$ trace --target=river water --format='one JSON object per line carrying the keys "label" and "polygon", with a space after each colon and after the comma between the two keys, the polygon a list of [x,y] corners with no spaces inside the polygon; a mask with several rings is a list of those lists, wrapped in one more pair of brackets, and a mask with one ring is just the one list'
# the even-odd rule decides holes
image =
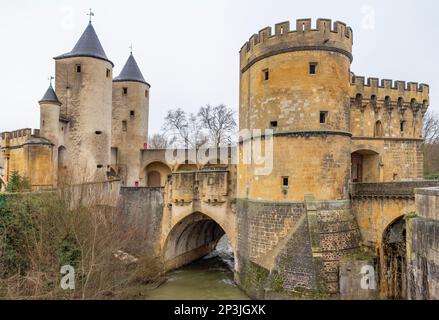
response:
{"label": "river water", "polygon": [[150,300],[245,300],[249,299],[235,284],[233,278],[233,254],[226,236],[219,243],[216,250],[203,259],[168,274],[166,283],[155,289],[148,292],[147,299]]}

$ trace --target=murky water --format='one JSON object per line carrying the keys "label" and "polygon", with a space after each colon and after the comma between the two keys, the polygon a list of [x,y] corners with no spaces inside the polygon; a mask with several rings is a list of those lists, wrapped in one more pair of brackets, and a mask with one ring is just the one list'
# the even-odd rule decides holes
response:
{"label": "murky water", "polygon": [[148,292],[147,300],[245,300],[250,299],[234,284],[232,269],[234,264],[233,259],[233,254],[226,237],[219,243],[216,251],[203,259],[171,273],[167,275],[168,281],[158,288]]}

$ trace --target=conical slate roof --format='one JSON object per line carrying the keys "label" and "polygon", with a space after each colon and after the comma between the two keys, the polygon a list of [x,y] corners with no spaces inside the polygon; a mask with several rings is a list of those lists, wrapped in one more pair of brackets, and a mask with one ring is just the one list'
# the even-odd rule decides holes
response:
{"label": "conical slate roof", "polygon": [[129,58],[128,59],[119,76],[114,79],[115,82],[130,81],[138,82],[143,83],[149,86],[149,85],[145,80],[135,59],[132,53],[131,53]]}
{"label": "conical slate roof", "polygon": [[51,84],[43,97],[39,102],[42,103],[52,103],[61,104],[52,86]]}
{"label": "conical slate roof", "polygon": [[56,59],[60,59],[74,57],[91,57],[101,59],[109,62],[113,64],[107,57],[94,28],[91,22],[90,22],[84,32],[71,52],[65,54],[55,58]]}

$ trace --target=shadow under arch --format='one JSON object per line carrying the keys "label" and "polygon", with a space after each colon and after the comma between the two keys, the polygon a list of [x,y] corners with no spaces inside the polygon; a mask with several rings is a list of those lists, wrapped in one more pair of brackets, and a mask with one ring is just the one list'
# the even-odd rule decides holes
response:
{"label": "shadow under arch", "polygon": [[383,235],[380,259],[381,273],[381,290],[385,295],[387,299],[394,300],[403,300],[407,298],[407,252],[406,241],[407,237],[406,232],[406,223],[405,216],[403,215],[397,218],[385,228]]}
{"label": "shadow under arch", "polygon": [[163,247],[163,258],[165,271],[170,271],[181,267],[191,263],[204,257],[211,253],[216,247],[218,243],[223,237],[227,235],[226,231],[212,218],[200,212],[195,212],[185,217],[176,224],[168,234]]}
{"label": "shadow under arch", "polygon": [[363,147],[353,148],[351,155],[351,172],[352,182],[356,183],[369,182],[367,183],[379,182],[382,180],[381,163],[381,157],[379,152],[373,148],[368,148],[364,146]]}
{"label": "shadow under arch", "polygon": [[153,161],[146,166],[144,170],[145,174],[146,187],[163,187],[165,186],[169,176],[172,172],[171,168],[165,163],[160,161]]}
{"label": "shadow under arch", "polygon": [[175,172],[197,172],[199,169],[198,165],[192,162],[190,162],[186,161],[185,163],[178,164],[175,169]]}

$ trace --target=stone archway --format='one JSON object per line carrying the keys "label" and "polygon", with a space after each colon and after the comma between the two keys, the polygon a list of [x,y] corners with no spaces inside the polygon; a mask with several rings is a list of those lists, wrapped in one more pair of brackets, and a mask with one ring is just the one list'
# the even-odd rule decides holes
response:
{"label": "stone archway", "polygon": [[379,153],[373,150],[365,149],[361,149],[357,150],[351,154],[351,176],[352,182],[356,183],[371,182],[381,182],[381,162]]}
{"label": "stone archway", "polygon": [[184,218],[174,226],[167,236],[163,249],[163,258],[166,271],[170,271],[191,263],[206,256],[214,250],[219,242],[226,234],[223,228],[214,220],[208,216],[200,212],[196,212]]}
{"label": "stone archway", "polygon": [[161,162],[157,161],[149,164],[145,169],[145,174],[146,186],[148,187],[152,187],[156,188],[159,187],[163,187],[165,186],[168,179],[168,176],[172,173],[170,167],[165,164]]}
{"label": "stone archway", "polygon": [[192,163],[185,163],[178,165],[178,166],[175,171],[178,172],[195,172],[199,169],[197,165]]}
{"label": "stone archway", "polygon": [[405,216],[401,216],[389,225],[384,232],[381,251],[381,285],[382,291],[387,299],[394,300],[402,300],[407,298],[407,273],[406,228]]}

